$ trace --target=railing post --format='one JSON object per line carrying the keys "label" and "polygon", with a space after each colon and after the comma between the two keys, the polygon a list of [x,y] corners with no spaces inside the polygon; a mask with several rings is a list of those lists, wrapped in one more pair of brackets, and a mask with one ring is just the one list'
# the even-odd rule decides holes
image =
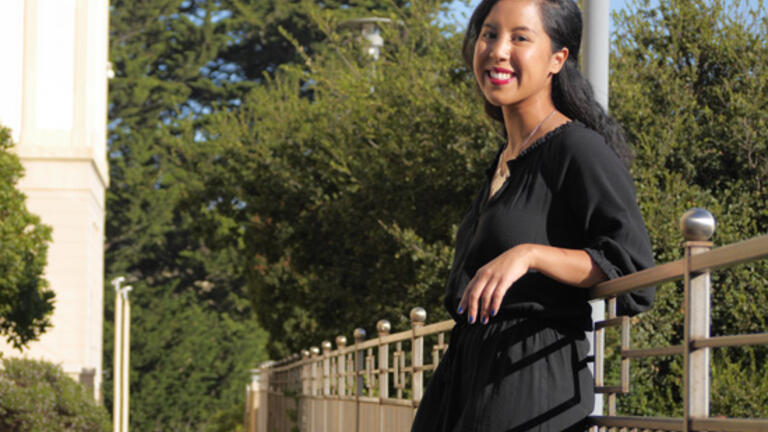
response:
{"label": "railing post", "polygon": [[715,229],[715,218],[705,209],[695,208],[686,212],[682,217],[680,223],[681,230],[685,239],[684,312],[684,415],[683,432],[691,431],[690,418],[709,417],[709,371],[710,365],[709,348],[691,349],[692,340],[709,337],[710,323],[710,271],[703,271],[695,274],[691,273],[691,256],[711,250],[712,243],[708,241]]}
{"label": "railing post", "polygon": [[303,349],[301,352],[302,361],[305,362],[301,368],[302,372],[301,373],[302,389],[301,393],[303,397],[311,394],[311,384],[310,363],[306,360],[309,360],[311,354],[308,349]]}
{"label": "railing post", "polygon": [[259,395],[260,389],[260,369],[251,369],[251,382],[246,387],[246,410],[245,417],[247,428],[247,432],[257,432],[257,422],[259,417],[259,413],[265,411],[266,406],[266,402],[265,400],[262,406]]}
{"label": "railing post", "polygon": [[354,373],[355,381],[356,416],[356,431],[360,431],[360,403],[359,398],[363,395],[364,379],[362,372],[365,367],[365,358],[358,345],[364,342],[367,334],[363,328],[356,328],[353,333],[355,341],[354,355],[355,361]]}
{"label": "railing post", "polygon": [[346,394],[346,360],[347,354],[344,352],[347,342],[346,336],[338,335],[335,340],[339,355],[337,359],[337,393],[339,397],[338,410],[338,432],[343,432],[344,424],[344,404],[345,406],[344,398]]}
{"label": "railing post", "polygon": [[378,347],[378,364],[379,378],[378,382],[379,386],[379,393],[380,425],[379,430],[382,432],[386,432],[385,425],[385,405],[381,402],[385,399],[389,398],[389,381],[388,377],[389,373],[388,350],[388,344],[381,341],[382,338],[390,334],[391,326],[390,321],[383,319],[377,322],[377,326],[378,336],[380,339]]}
{"label": "railing post", "polygon": [[322,402],[323,432],[328,432],[329,428],[330,409],[329,408],[330,404],[331,384],[330,365],[331,361],[330,357],[330,353],[332,346],[331,341],[326,340],[321,343],[323,354],[323,389]]}
{"label": "railing post", "polygon": [[[616,297],[611,297],[607,302],[607,319],[613,319],[617,317],[617,302]],[[616,398],[617,396],[615,392],[609,392],[608,395],[608,416],[616,416],[617,414]],[[604,379],[604,369],[605,347],[604,340],[601,347],[603,360],[601,362],[601,368],[604,368],[601,372],[601,378]],[[604,338],[605,334],[603,331],[602,335]]]}
{"label": "railing post", "polygon": [[330,396],[330,355],[329,355],[332,347],[331,342],[326,340],[321,343],[323,354],[323,396]]}
{"label": "railing post", "polygon": [[264,432],[268,431],[269,419],[269,402],[270,368],[276,362],[272,361],[267,361],[259,366],[260,371],[257,390],[258,392],[259,408],[256,414],[257,419],[256,424],[256,432]]}
{"label": "railing post", "polygon": [[412,362],[413,378],[412,382],[413,388],[414,414],[415,415],[416,404],[421,400],[423,393],[423,364],[424,336],[416,336],[416,330],[424,326],[426,321],[427,315],[425,310],[420,307],[414,307],[410,312],[412,328]]}
{"label": "railing post", "polygon": [[364,378],[362,372],[365,367],[365,359],[363,354],[360,350],[357,345],[363,343],[367,335],[366,331],[362,328],[357,328],[354,330],[355,346],[355,381],[356,385],[355,389],[355,393],[358,398],[363,394],[364,382]]}
{"label": "railing post", "polygon": [[299,415],[298,421],[300,430],[305,432],[309,430],[311,400],[311,379],[310,360],[311,354],[309,350],[303,349],[301,352],[302,364],[300,373],[301,387],[301,395],[299,401]]}
{"label": "railing post", "polygon": [[[342,397],[346,395],[346,353],[341,353],[339,357],[337,366],[338,378],[337,384],[338,386],[338,395]],[[335,338],[337,349],[339,352],[343,351],[346,346],[347,340],[345,336],[340,335]]]}
{"label": "railing post", "polygon": [[311,367],[310,371],[311,375],[311,395],[310,402],[311,410],[309,425],[309,432],[313,432],[318,430],[317,423],[318,423],[319,415],[318,411],[319,407],[320,381],[318,367],[318,358],[320,354],[319,348],[313,345],[310,349],[311,359],[310,361]]}
{"label": "railing post", "polygon": [[311,361],[311,367],[312,387],[311,392],[312,396],[318,396],[320,393],[320,380],[319,376],[321,371],[318,371],[318,358],[320,354],[320,349],[315,346],[310,347]]}

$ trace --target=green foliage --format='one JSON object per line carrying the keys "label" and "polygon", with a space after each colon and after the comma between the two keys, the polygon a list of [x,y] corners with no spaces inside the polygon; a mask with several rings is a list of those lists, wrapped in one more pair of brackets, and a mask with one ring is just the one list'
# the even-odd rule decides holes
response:
{"label": "green foliage", "polygon": [[[229,314],[217,312],[203,303],[191,292],[185,292],[171,286],[152,286],[137,282],[132,293],[131,315],[131,423],[144,431],[189,430],[220,430],[233,427],[231,412],[236,408],[239,414],[236,422],[242,422],[242,398],[244,386],[250,379],[247,367],[266,360],[263,348],[267,336],[254,321],[241,321]],[[108,370],[104,394],[111,400],[113,378]],[[111,365],[113,360],[111,355],[104,360]],[[104,351],[113,349],[111,343]]]}
{"label": "green foliage", "polygon": [[111,427],[106,411],[93,400],[92,396],[83,386],[64,374],[60,367],[48,362],[23,359],[12,359],[4,358],[0,370],[0,430],[20,432],[53,432],[57,431],[86,432],[109,431]]}
{"label": "green foliage", "polygon": [[[224,17],[224,6],[221,2],[180,1],[111,2],[111,57],[117,76],[110,83],[109,163],[112,185],[107,192],[106,259],[107,280],[125,274],[132,285],[131,428],[144,431],[189,430],[210,430],[222,425],[223,412],[242,403],[248,370],[267,358],[263,355],[264,334],[254,323],[249,303],[243,292],[239,267],[242,242],[238,239],[237,208],[220,205],[227,197],[217,191],[227,174],[221,167],[207,165],[215,150],[196,139],[196,129],[204,123],[203,114],[216,100],[225,103],[253,84],[229,81],[215,65],[220,52],[232,39]],[[112,364],[114,291],[108,289],[105,296],[104,364]],[[111,405],[113,378],[107,369],[104,384],[105,404]]]}
{"label": "green foliage", "polygon": [[374,330],[377,319],[388,318],[396,331],[409,327],[408,310],[417,305],[428,308],[434,320],[448,318],[440,304],[451,256],[454,230],[480,182],[481,174],[500,140],[475,99],[474,83],[461,62],[454,29],[433,25],[440,2],[418,2],[408,9],[394,9],[389,17],[396,23],[382,27],[385,49],[375,64],[365,54],[356,33],[340,28],[334,14],[314,8],[307,12],[326,33],[326,42],[300,65],[283,66],[279,73],[246,96],[239,111],[218,113],[209,125],[210,139],[226,149],[223,158],[237,177],[238,196],[251,216],[245,238],[251,259],[249,280],[259,320],[271,334],[270,354],[282,356],[350,331],[355,325]]}
{"label": "green foliage", "polygon": [[[629,10],[614,17],[616,26],[612,57],[611,110],[623,125],[637,155],[633,171],[638,191],[638,197],[659,263],[679,258],[682,251],[677,219],[689,207],[705,207],[718,219],[715,244],[727,244],[766,233],[768,222],[768,135],[768,48],[766,34],[768,22],[761,3],[751,12],[744,3],[718,0],[676,0],[653,6],[647,1],[635,1]],[[768,265],[765,261],[713,273],[712,333],[716,335],[765,331],[768,314]],[[760,406],[768,381],[767,374],[736,376],[740,368],[745,372],[766,361],[766,348],[756,348],[746,356],[743,351],[713,352],[713,389],[756,402],[749,405],[713,395],[713,412],[730,416],[765,416],[765,405]],[[681,415],[682,403],[681,388],[682,358],[675,356],[639,362],[633,369],[633,394],[619,400],[620,410],[633,415]],[[659,290],[654,310],[634,320],[633,343],[645,347],[681,344],[682,339],[681,284],[664,284]]]}
{"label": "green foliage", "polygon": [[[111,185],[107,192],[106,259],[107,280],[123,273],[135,288],[131,295],[135,319],[132,325],[131,427],[140,430],[201,430],[217,428],[232,407],[242,403],[247,371],[264,358],[264,334],[255,324],[246,284],[253,253],[245,234],[258,208],[244,199],[242,187],[259,174],[246,171],[249,166],[240,162],[246,154],[237,152],[231,142],[209,139],[208,124],[214,117],[211,113],[241,111],[245,94],[271,78],[281,63],[301,61],[325,35],[308,17],[308,13],[333,12],[338,19],[369,14],[375,9],[397,8],[403,1],[325,1],[321,10],[308,1],[258,0],[157,0],[146,2],[117,0],[110,3],[110,57],[117,77],[110,81],[109,154]],[[106,365],[112,362],[113,293],[109,289],[105,299],[104,350]],[[112,378],[108,372],[105,378],[106,404],[111,403]],[[305,48],[298,53],[291,39]]]}
{"label": "green foliage", "polygon": [[50,326],[49,318],[53,309],[54,295],[42,275],[46,262],[48,242],[51,238],[51,229],[40,222],[40,218],[27,210],[25,203],[26,196],[16,188],[16,184],[23,174],[23,168],[17,156],[11,150],[13,145],[9,129],[0,126],[0,334],[17,349],[25,346],[29,341],[34,340]]}

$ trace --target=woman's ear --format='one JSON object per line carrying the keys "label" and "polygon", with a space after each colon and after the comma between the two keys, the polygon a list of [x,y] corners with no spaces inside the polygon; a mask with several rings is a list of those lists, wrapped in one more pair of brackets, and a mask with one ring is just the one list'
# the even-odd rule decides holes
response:
{"label": "woman's ear", "polygon": [[556,74],[560,72],[566,61],[569,55],[569,51],[567,47],[563,47],[558,51],[553,53],[551,57],[551,64],[549,72],[552,74]]}

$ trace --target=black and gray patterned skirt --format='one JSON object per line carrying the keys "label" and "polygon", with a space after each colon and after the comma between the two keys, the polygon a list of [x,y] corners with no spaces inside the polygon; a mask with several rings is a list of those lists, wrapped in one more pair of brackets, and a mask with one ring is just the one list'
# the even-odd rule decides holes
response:
{"label": "black and gray patterned skirt", "polygon": [[499,316],[491,319],[488,325],[459,323],[452,329],[449,347],[428,383],[414,420],[411,432],[442,432],[583,431],[587,429],[585,418],[592,412],[594,401],[593,381],[587,362],[589,343],[584,332],[535,318],[503,319]]}

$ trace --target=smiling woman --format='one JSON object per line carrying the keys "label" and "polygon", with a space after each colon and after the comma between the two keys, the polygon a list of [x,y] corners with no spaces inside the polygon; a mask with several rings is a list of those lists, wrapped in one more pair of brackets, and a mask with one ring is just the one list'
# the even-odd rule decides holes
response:
{"label": "smiling woman", "polygon": [[[481,2],[471,17],[464,43],[464,59],[472,68],[488,114],[504,124],[506,141],[500,147],[457,233],[455,255],[443,303],[456,322],[447,353],[430,381],[416,415],[411,431],[584,431],[594,398],[591,374],[587,366],[588,343],[584,333],[592,326],[586,288],[606,279],[619,277],[654,265],[648,237],[636,203],[632,179],[619,155],[626,155],[621,130],[593,99],[591,87],[578,70],[577,63],[582,27],[581,15],[573,0],[488,0]],[[619,313],[631,315],[648,309],[653,301],[653,289],[619,298]]]}

